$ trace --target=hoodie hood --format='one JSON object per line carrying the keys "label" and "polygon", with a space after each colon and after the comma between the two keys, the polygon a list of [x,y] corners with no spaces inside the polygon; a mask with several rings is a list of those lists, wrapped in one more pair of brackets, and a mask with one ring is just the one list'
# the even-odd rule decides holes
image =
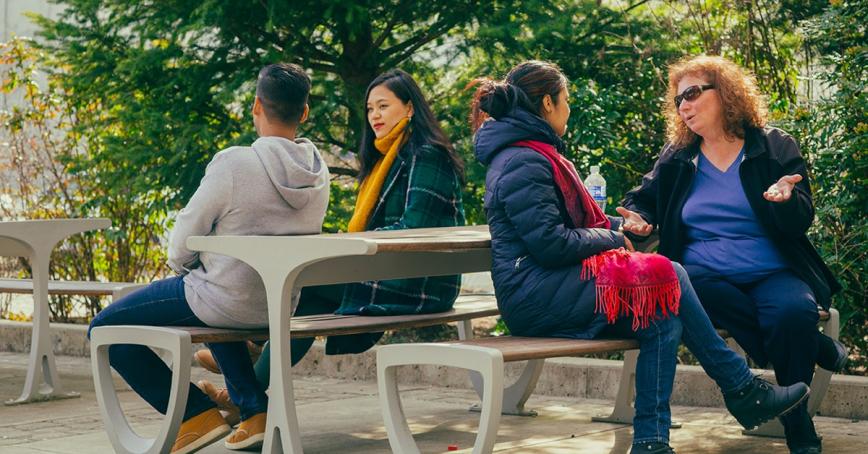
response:
{"label": "hoodie hood", "polygon": [[312,200],[324,193],[328,194],[329,176],[328,168],[315,145],[307,139],[299,138],[293,141],[280,137],[261,137],[252,144],[252,148],[263,165],[270,180],[281,196],[290,206],[296,209],[304,208]]}
{"label": "hoodie hood", "polygon": [[515,107],[508,114],[498,119],[489,119],[480,127],[475,136],[474,141],[475,154],[477,158],[483,165],[488,166],[497,154],[503,149],[518,141],[527,140],[533,140],[551,144],[556,147],[559,152],[563,153],[565,146],[563,140],[556,134],[548,123],[540,117],[520,107]]}

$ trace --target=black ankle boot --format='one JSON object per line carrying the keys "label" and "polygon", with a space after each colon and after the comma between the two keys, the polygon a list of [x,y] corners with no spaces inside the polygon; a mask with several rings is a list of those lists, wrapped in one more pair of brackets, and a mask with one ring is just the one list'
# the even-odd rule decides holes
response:
{"label": "black ankle boot", "polygon": [[811,417],[808,413],[806,404],[801,404],[794,411],[785,416],[780,419],[784,427],[787,445],[791,454],[820,454],[822,451],[822,437],[817,434],[816,430]]}
{"label": "black ankle boot", "polygon": [[822,447],[819,445],[806,445],[804,446],[798,446],[789,448],[790,454],[822,454]]}
{"label": "black ankle boot", "polygon": [[750,430],[773,418],[787,413],[808,397],[809,387],[803,383],[799,383],[784,387],[772,384],[758,377],[754,377],[752,381],[741,389],[724,395],[725,404],[730,413],[736,418],[741,425]]}
{"label": "black ankle boot", "polygon": [[631,449],[630,454],[675,454],[675,452],[667,443],[659,442],[642,442],[644,443],[634,444]]}
{"label": "black ankle boot", "polygon": [[826,335],[821,333],[818,340],[818,348],[817,365],[826,370],[833,372],[840,372],[844,367],[848,359],[849,351],[841,342]]}

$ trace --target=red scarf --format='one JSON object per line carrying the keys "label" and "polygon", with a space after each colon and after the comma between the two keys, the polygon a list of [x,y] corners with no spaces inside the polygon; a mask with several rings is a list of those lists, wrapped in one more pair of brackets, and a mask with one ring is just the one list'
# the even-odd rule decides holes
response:
{"label": "red scarf", "polygon": [[[596,276],[596,302],[595,313],[604,312],[609,323],[614,323],[619,316],[633,315],[633,330],[647,327],[659,307],[662,315],[668,317],[670,312],[677,315],[681,293],[678,279],[670,260],[661,255],[627,251],[624,247],[600,253],[583,260],[580,278],[589,279]],[[564,198],[568,214],[574,226],[584,228],[611,228],[610,222],[582,183],[573,163],[557,152],[553,145],[537,141],[520,141],[512,145],[530,148],[544,156],[552,165],[555,183]]]}

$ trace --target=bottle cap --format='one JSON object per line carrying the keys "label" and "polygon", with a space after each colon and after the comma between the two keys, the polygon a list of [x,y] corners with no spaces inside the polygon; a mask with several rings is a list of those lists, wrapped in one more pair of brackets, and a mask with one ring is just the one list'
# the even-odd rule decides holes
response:
{"label": "bottle cap", "polygon": [[600,167],[599,165],[595,165],[590,167],[591,171],[591,173],[599,173]]}

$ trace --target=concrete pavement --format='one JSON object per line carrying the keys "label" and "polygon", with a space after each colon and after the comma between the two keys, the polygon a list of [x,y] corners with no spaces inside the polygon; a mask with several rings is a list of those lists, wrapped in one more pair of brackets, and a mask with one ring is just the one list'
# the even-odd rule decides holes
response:
{"label": "concrete pavement", "polygon": [[[81,392],[81,398],[8,407],[0,405],[0,454],[87,453],[112,453],[111,447],[103,429],[93,389],[88,358],[60,356],[57,362],[66,388]],[[375,383],[371,381],[351,381],[304,375],[295,381],[303,443],[306,453],[390,453],[382,422]],[[512,453],[626,453],[633,435],[630,426],[590,422],[591,416],[607,413],[611,407],[610,401],[535,395],[527,405],[540,413],[534,418],[503,416],[495,452]],[[423,452],[444,452],[451,443],[459,446],[461,452],[471,452],[478,415],[467,411],[475,396],[467,389],[412,385],[403,389],[404,407],[411,422],[411,428]],[[783,440],[742,436],[738,424],[723,409],[703,407],[673,407],[674,418],[683,423],[683,428],[672,430],[672,444],[679,454],[756,453],[787,453]],[[868,422],[817,416],[818,431],[824,436],[824,453],[868,453]],[[24,379],[27,356],[20,353],[0,353],[0,399],[17,397]],[[132,424],[145,435],[156,433],[160,416],[129,390],[119,394]],[[194,367],[194,379],[206,378],[219,382],[219,377]],[[211,454],[231,452],[218,443],[202,451]],[[117,389],[126,389],[122,381],[117,379]]]}

